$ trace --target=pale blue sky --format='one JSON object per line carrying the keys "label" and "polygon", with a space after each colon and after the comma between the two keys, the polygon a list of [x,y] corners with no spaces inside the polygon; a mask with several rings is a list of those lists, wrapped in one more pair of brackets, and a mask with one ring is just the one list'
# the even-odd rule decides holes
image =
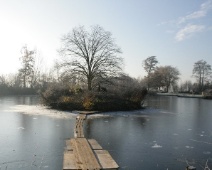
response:
{"label": "pale blue sky", "polygon": [[212,0],[117,0],[79,0],[75,1],[71,0],[18,0],[8,0],[6,1],[0,0],[0,74],[5,73],[16,72],[19,67],[20,49],[24,44],[28,44],[32,48],[36,47],[41,55],[44,59],[44,63],[48,66],[52,65],[54,59],[59,57],[56,50],[60,48],[60,37],[72,30],[73,27],[83,25],[88,29],[92,25],[98,24],[108,31],[111,31],[117,43],[123,51],[122,55],[125,63],[124,71],[131,76],[136,77],[143,77],[145,74],[142,68],[142,61],[149,56],[155,55],[159,61],[159,65],[172,65],[180,70],[182,80],[191,79],[193,63],[201,59],[205,60],[212,65],[212,48],[210,47],[212,43]]}

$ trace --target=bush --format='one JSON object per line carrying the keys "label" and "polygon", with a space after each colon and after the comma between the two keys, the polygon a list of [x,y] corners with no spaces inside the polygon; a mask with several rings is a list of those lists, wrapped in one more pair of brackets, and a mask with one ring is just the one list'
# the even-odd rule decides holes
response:
{"label": "bush", "polygon": [[122,91],[122,93],[118,92],[119,93],[106,92],[84,91],[83,90],[79,88],[75,88],[67,86],[62,86],[59,84],[54,84],[50,86],[41,94],[43,101],[43,103],[53,108],[64,110],[86,110],[91,111],[89,110],[107,111],[130,110],[140,109],[141,107],[141,103],[144,99],[147,93],[147,90],[143,88],[129,88]]}

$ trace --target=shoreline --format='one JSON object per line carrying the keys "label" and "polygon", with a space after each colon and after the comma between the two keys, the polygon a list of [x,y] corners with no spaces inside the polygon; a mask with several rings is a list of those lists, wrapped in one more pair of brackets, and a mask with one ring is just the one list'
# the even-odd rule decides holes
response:
{"label": "shoreline", "polygon": [[191,98],[200,98],[204,99],[204,96],[202,95],[190,94],[176,93],[158,93],[155,95],[168,96],[174,96],[178,97]]}

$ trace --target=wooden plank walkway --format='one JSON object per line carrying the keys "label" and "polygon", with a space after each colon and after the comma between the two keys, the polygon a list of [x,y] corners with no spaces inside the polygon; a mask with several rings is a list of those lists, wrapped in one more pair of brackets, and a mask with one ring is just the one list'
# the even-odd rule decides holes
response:
{"label": "wooden plank walkway", "polygon": [[79,115],[78,117],[77,115],[76,122],[74,132],[74,137],[77,138],[84,138],[83,123],[86,118],[86,115]]}
{"label": "wooden plank walkway", "polygon": [[102,148],[96,140],[92,139],[87,139],[84,137],[83,128],[83,123],[86,118],[86,115],[82,114],[84,115],[79,114],[79,115],[76,119],[76,123],[74,131],[74,136],[76,137],[69,140],[66,140],[66,148],[64,153],[63,166],[63,170],[113,170],[118,169],[119,166],[117,164],[113,159],[109,153],[108,151],[102,149]]}

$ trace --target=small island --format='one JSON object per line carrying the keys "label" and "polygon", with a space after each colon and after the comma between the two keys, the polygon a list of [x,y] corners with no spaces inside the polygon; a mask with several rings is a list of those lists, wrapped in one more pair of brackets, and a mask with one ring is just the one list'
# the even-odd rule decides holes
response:
{"label": "small island", "polygon": [[[111,111],[132,110],[141,109],[144,100],[147,93],[147,89],[137,86],[132,87],[125,85],[119,85],[118,86],[117,80],[121,80],[126,82],[126,79],[120,79],[125,77],[120,77],[115,79],[113,83],[117,83],[113,85],[105,91],[99,90],[101,91],[90,91],[77,87],[74,88],[67,85],[62,86],[59,84],[53,84],[47,88],[44,92],[41,93],[42,98],[42,102],[46,105],[51,107],[55,109],[64,110],[79,110],[94,111],[92,110],[99,111]],[[132,79],[131,83],[134,81]]]}

